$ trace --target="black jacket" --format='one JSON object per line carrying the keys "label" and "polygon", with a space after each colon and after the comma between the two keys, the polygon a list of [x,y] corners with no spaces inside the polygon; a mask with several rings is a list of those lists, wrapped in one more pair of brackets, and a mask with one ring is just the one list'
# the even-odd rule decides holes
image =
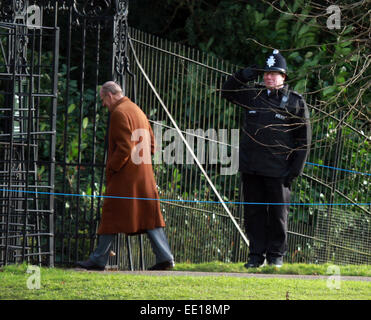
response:
{"label": "black jacket", "polygon": [[[239,156],[239,171],[271,177],[290,177],[294,178],[301,174],[310,148],[311,140],[311,132],[308,109],[304,100],[301,95],[289,89],[287,85],[269,95],[267,89],[264,84],[257,84],[249,87],[245,82],[257,79],[257,74],[249,68],[239,71],[227,79],[222,88],[222,96],[231,102],[245,108],[243,125],[240,143]],[[283,96],[288,98],[286,103],[282,100]]]}

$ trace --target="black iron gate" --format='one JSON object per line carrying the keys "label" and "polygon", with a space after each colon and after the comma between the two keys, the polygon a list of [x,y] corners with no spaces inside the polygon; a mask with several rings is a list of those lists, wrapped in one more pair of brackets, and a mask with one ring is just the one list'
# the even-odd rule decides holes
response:
{"label": "black iron gate", "polygon": [[[1,68],[0,66],[1,96],[0,119],[1,123],[0,136],[0,242],[0,265],[15,262],[25,261],[53,265],[54,253],[53,231],[54,213],[54,187],[56,128],[57,91],[59,31],[58,27],[44,27],[40,25],[30,24],[27,20],[27,9],[16,2],[11,6],[2,5],[3,14],[8,13],[0,23]],[[47,62],[43,59],[43,52],[49,52],[49,58]]]}
{"label": "black iron gate", "polygon": [[[96,237],[96,228],[99,218],[100,198],[81,196],[86,195],[102,195],[106,144],[105,135],[108,119],[108,112],[99,107],[99,84],[109,80],[115,80],[124,86],[128,63],[126,58],[127,18],[128,1],[118,0],[92,1],[42,1],[1,0],[0,12],[0,169],[0,265],[24,261],[52,266],[55,263],[71,263],[87,254],[93,248]],[[59,33],[63,40],[59,44]]]}

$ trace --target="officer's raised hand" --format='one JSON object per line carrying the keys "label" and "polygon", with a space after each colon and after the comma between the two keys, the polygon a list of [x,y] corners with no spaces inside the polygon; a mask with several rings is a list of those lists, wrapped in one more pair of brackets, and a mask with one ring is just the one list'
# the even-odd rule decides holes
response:
{"label": "officer's raised hand", "polygon": [[251,66],[241,70],[240,72],[241,80],[245,82],[251,81],[257,79],[259,73],[258,70],[258,66],[256,65],[252,65],[254,66]]}

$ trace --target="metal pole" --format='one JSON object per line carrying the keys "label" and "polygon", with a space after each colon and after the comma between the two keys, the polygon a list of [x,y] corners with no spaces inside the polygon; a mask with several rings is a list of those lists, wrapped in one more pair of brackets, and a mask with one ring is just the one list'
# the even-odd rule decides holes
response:
{"label": "metal pole", "polygon": [[[54,267],[54,195],[53,195],[55,188],[55,160],[56,138],[56,125],[57,105],[58,83],[58,73],[59,51],[59,40],[60,30],[58,27],[54,27],[55,32],[54,45],[53,70],[52,90],[53,90],[52,106],[51,121],[51,129],[53,133],[51,136],[50,153],[50,164],[49,185],[51,189],[51,193],[49,196],[49,207],[50,211],[49,218],[49,234],[50,232],[49,241],[49,256],[48,263],[49,267]],[[55,9],[57,12],[57,7]]]}
{"label": "metal pole", "polygon": [[[338,175],[338,170],[333,170],[332,175],[332,185],[331,192],[330,201],[330,205],[328,209],[327,226],[327,261],[331,260],[330,259],[331,249],[331,232],[333,212],[333,207],[331,204],[334,203],[335,196],[336,192],[337,179]],[[336,140],[335,154],[334,167],[337,168],[338,166],[342,150],[342,145],[341,141],[342,135],[342,128],[340,125],[340,129],[337,131]],[[340,119],[342,119],[342,112],[340,115]]]}
{"label": "metal pole", "polygon": [[[11,184],[12,186],[12,176],[13,172],[12,169],[13,147],[14,120],[15,99],[16,75],[17,41],[16,42],[17,34],[17,29],[15,28],[9,30],[9,34],[10,33],[14,32],[13,37],[13,41],[12,45],[13,49],[12,64],[12,99],[10,108],[11,108],[10,122],[9,133],[9,151],[8,156],[9,160],[8,165],[8,188],[12,189]],[[4,261],[4,265],[7,265],[8,261],[9,242],[10,224],[10,220],[12,205],[12,200],[11,191],[7,191],[7,205],[5,235],[5,249],[4,253],[5,257]]]}

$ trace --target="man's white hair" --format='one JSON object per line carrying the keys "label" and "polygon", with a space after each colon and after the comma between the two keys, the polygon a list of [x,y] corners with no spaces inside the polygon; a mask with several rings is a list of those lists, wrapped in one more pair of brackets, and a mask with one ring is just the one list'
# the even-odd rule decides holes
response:
{"label": "man's white hair", "polygon": [[107,81],[102,85],[101,90],[102,94],[106,94],[109,92],[114,95],[119,94],[117,93],[122,93],[122,88],[118,84],[113,81]]}

